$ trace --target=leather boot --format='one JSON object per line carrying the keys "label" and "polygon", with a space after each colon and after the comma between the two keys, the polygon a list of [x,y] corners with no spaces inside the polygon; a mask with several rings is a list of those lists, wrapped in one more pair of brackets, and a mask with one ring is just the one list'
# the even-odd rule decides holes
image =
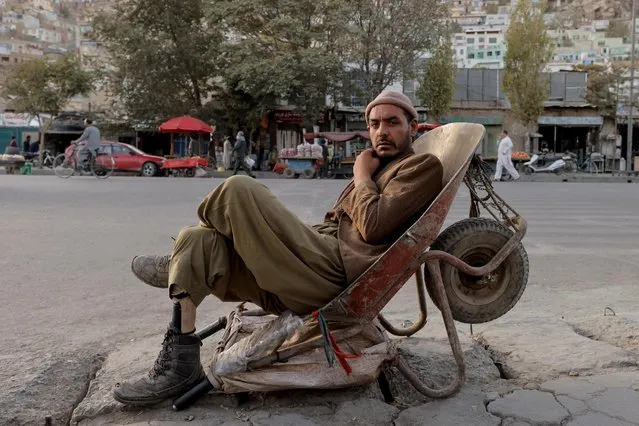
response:
{"label": "leather boot", "polygon": [[158,255],[143,255],[141,256],[135,256],[132,260],[131,265],[131,269],[134,275],[143,282],[151,286],[161,288],[168,288],[169,266],[171,258],[171,255],[160,256]]}
{"label": "leather boot", "polygon": [[181,395],[197,384],[205,375],[200,362],[200,355],[201,339],[194,334],[183,335],[171,325],[169,325],[162,347],[154,366],[145,376],[134,382],[117,383],[113,392],[115,400],[133,406],[147,406],[159,403],[168,398]]}

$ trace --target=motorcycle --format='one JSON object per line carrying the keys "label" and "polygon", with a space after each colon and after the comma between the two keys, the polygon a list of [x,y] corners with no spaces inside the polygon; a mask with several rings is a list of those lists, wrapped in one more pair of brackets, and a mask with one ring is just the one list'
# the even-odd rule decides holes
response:
{"label": "motorcycle", "polygon": [[539,161],[540,157],[538,154],[533,154],[529,161],[523,163],[524,167],[525,174],[540,173],[553,173],[560,174],[566,166],[565,160],[561,158],[556,160],[549,164],[544,166],[540,166],[536,164]]}
{"label": "motorcycle", "polygon": [[[45,150],[43,155],[42,162],[42,167],[53,168],[53,165],[55,157],[47,150]],[[32,161],[35,168],[40,166],[40,152],[35,152],[33,153],[23,153],[24,156],[27,161]]]}

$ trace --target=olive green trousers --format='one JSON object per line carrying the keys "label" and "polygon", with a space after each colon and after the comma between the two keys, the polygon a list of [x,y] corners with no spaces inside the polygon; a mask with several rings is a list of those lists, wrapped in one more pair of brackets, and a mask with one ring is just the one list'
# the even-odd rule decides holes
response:
{"label": "olive green trousers", "polygon": [[298,314],[306,314],[326,304],[346,287],[346,278],[336,236],[337,225],[313,227],[304,223],[275,197],[266,186],[247,176],[232,176],[207,195],[198,208],[200,224],[182,229],[176,239],[169,269],[170,297],[186,292],[197,307],[208,294],[213,294],[223,301],[252,302],[270,313],[278,314],[288,309]]}

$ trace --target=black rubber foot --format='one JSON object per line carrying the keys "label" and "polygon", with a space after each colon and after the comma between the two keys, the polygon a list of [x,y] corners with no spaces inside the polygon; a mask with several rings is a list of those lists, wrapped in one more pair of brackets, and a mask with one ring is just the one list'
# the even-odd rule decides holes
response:
{"label": "black rubber foot", "polygon": [[205,378],[191,389],[181,396],[177,398],[173,401],[172,409],[175,411],[180,411],[190,406],[203,396],[213,389],[213,386],[208,379],[209,378]]}
{"label": "black rubber foot", "polygon": [[250,394],[247,392],[243,392],[235,394],[236,401],[238,405],[239,406],[240,406],[248,402],[250,398]]}
{"label": "black rubber foot", "polygon": [[384,398],[385,403],[389,403],[389,404],[394,402],[394,398],[391,391],[389,382],[386,374],[382,371],[379,375],[377,379],[378,384]]}

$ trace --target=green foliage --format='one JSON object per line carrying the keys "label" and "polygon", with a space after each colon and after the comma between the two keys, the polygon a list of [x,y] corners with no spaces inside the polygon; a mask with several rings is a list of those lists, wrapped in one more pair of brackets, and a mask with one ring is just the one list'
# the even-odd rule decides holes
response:
{"label": "green foliage", "polygon": [[542,72],[547,62],[551,59],[553,52],[553,41],[547,35],[542,12],[545,7],[545,3],[541,4],[536,8],[530,0],[518,0],[517,6],[511,14],[510,23],[506,36],[507,50],[505,56],[504,87],[511,104],[512,111],[516,118],[525,125],[536,123],[538,117],[543,111],[543,105],[547,92],[546,82],[542,77]]}
{"label": "green foliage", "polygon": [[219,17],[224,32],[234,35],[235,40],[226,44],[221,58],[222,64],[221,74],[226,96],[222,98],[222,105],[238,96],[245,99],[242,105],[238,105],[240,110],[255,118],[274,106],[277,100],[285,100],[299,107],[312,122],[325,105],[326,95],[336,89],[336,77],[340,75],[341,65],[336,44],[345,28],[344,2],[339,0],[269,0],[228,0],[216,3],[215,12]]}
{"label": "green foliage", "polygon": [[618,99],[617,91],[619,86],[623,84],[623,75],[628,68],[620,64],[612,64],[611,66],[597,65],[584,65],[580,64],[574,67],[574,71],[584,72],[588,73],[586,100],[593,105],[595,105],[602,115],[611,116],[615,116]]}
{"label": "green foliage", "polygon": [[429,60],[417,91],[417,95],[422,105],[428,109],[429,115],[433,120],[438,121],[442,115],[449,111],[455,90],[455,77],[457,68],[454,58],[454,54],[450,39],[445,39],[434,52],[433,57]]}
{"label": "green foliage", "polygon": [[60,112],[71,97],[81,94],[88,94],[92,89],[92,82],[93,78],[91,74],[81,69],[79,59],[73,55],[66,55],[53,62],[48,62],[44,60],[34,60],[23,63],[16,67],[7,77],[3,85],[3,97],[10,99],[9,105],[17,111],[26,112],[36,116],[42,113],[56,114]]}
{"label": "green foliage", "polygon": [[210,20],[205,8],[207,2],[200,0],[124,0],[113,4],[113,13],[104,13],[94,20],[94,38],[105,47],[109,55],[109,67],[103,74],[103,82],[110,93],[114,95],[114,109],[138,120],[157,122],[176,115],[189,114],[205,119],[206,104],[210,101],[214,89],[212,78],[217,72],[217,59],[222,38],[218,23]]}
{"label": "green foliage", "polygon": [[452,24],[448,20],[448,10],[445,4],[437,0],[401,0],[385,1],[353,0],[346,3],[348,7],[349,30],[343,34],[343,57],[346,63],[352,64],[348,77],[349,79],[363,82],[357,94],[367,102],[371,100],[384,89],[393,83],[402,79],[409,79],[415,76],[414,64],[419,55],[426,51],[433,51],[440,42],[440,38],[448,38]]}

